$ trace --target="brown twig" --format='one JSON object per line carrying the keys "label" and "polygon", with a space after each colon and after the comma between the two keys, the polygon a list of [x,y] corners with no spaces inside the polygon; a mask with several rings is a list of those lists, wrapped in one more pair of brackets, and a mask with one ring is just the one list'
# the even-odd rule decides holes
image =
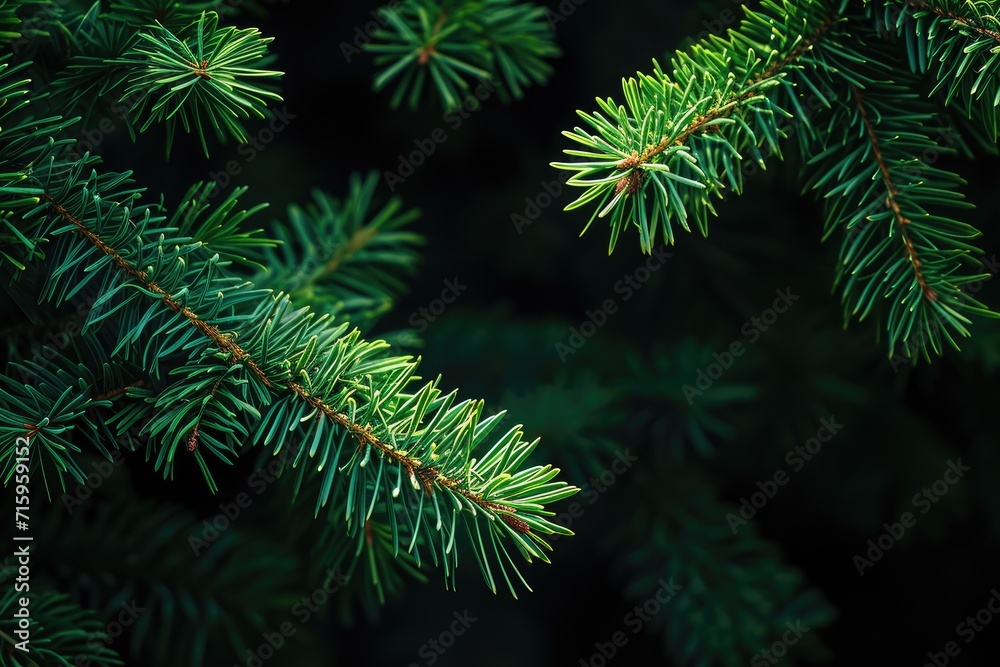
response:
{"label": "brown twig", "polygon": [[[262,384],[271,389],[279,389],[279,383],[271,380],[249,354],[229,336],[222,333],[213,325],[203,320],[168,293],[143,271],[136,268],[48,194],[44,194],[40,197],[61,217],[74,225],[77,232],[110,258],[115,265],[141,284],[149,291],[160,296],[161,301],[172,311],[184,317],[193,326],[212,340],[214,344],[224,351],[229,353],[233,362],[243,364]],[[463,481],[450,478],[443,474],[435,467],[423,465],[420,460],[403,454],[373,434],[370,426],[355,423],[346,415],[335,410],[318,397],[313,395],[298,383],[288,380],[281,384],[332,421],[346,429],[363,445],[370,445],[387,457],[405,468],[411,479],[418,477],[428,495],[433,492],[433,484],[437,483],[462,495],[483,508],[490,509],[491,502],[465,487]],[[37,428],[27,424],[25,428],[33,428],[37,433]]]}
{"label": "brown twig", "polygon": [[931,301],[938,301],[938,294],[929,286],[921,269],[922,263],[918,257],[916,248],[907,229],[911,222],[903,213],[898,201],[898,192],[891,177],[883,156],[878,138],[866,110],[861,92],[853,85],[851,89],[860,112],[866,133],[873,150],[883,182],[887,190],[886,203],[893,213],[900,228],[906,254],[912,265],[915,277],[924,295]]}

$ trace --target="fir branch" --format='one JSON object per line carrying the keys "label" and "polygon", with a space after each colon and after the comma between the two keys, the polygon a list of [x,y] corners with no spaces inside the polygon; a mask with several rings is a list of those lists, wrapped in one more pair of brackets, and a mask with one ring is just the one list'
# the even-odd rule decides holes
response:
{"label": "fir branch", "polygon": [[[828,208],[827,236],[840,222],[853,231],[842,250],[838,278],[845,277],[844,309],[863,318],[878,304],[886,303],[890,355],[900,342],[907,354],[940,354],[943,339],[957,347],[952,332],[967,337],[968,315],[996,317],[987,307],[963,293],[960,286],[983,277],[964,270],[977,264],[968,254],[978,250],[967,242],[979,233],[968,225],[927,212],[930,205],[961,206],[951,191],[961,179],[921,163],[920,156],[936,147],[925,128],[934,126],[934,113],[921,105],[919,111],[904,109],[884,94],[890,87],[899,99],[912,99],[917,81],[906,77],[870,26],[872,12],[881,12],[879,27],[906,33],[911,67],[923,71],[930,57],[939,62],[937,88],[948,87],[947,103],[957,96],[961,108],[971,114],[970,103],[990,97],[992,106],[975,114],[995,136],[1000,124],[999,49],[994,38],[996,19],[985,11],[987,3],[919,0],[869,3],[869,13],[846,13],[847,4],[812,0],[802,3],[764,1],[760,12],[747,10],[743,23],[724,37],[713,36],[674,56],[669,77],[654,61],[654,73],[624,81],[625,106],[598,99],[602,113],[580,114],[593,130],[577,129],[563,134],[586,149],[564,151],[585,160],[551,165],[574,172],[567,185],[587,188],[566,210],[597,204],[584,231],[598,218],[608,218],[611,228],[610,253],[624,227],[638,227],[642,251],[651,252],[660,229],[669,243],[674,243],[673,221],[688,230],[690,217],[706,235],[708,217],[716,213],[711,199],[743,189],[742,161],[751,159],[763,166],[762,147],[781,157],[780,140],[788,136],[777,120],[795,117],[801,154],[817,167],[809,184],[822,190]],[[816,131],[820,121],[804,111],[804,95],[814,95],[830,113],[827,134]],[[887,250],[899,237],[903,252],[899,262]],[[894,231],[881,228],[883,202]],[[872,166],[877,188],[859,171]],[[884,130],[888,125],[902,128],[895,135]],[[906,343],[922,331],[921,343]],[[904,8],[894,19],[891,9]],[[905,269],[913,280],[902,280]],[[877,96],[877,110],[869,102]]]}
{"label": "fir branch", "polygon": [[941,214],[941,209],[970,209],[958,191],[965,182],[954,173],[924,163],[931,149],[948,154],[956,149],[940,147],[930,138],[935,128],[933,107],[914,92],[917,82],[901,73],[891,54],[884,49],[871,47],[870,62],[855,69],[871,82],[864,90],[850,83],[844,87],[845,99],[828,119],[826,148],[811,159],[809,186],[822,193],[826,210],[826,235],[839,228],[849,231],[842,244],[836,283],[843,281],[845,317],[856,315],[863,319],[877,310],[888,309],[886,321],[890,357],[900,343],[906,356],[941,354],[943,341],[958,348],[954,334],[968,337],[969,315],[992,317],[999,316],[960,289],[966,284],[983,279],[975,254],[982,254],[970,241],[980,235],[977,229]]}
{"label": "fir branch", "polygon": [[994,3],[984,0],[883,0],[879,3],[868,0],[869,12],[874,15],[880,31],[904,37],[911,71],[922,73],[932,69],[936,82],[932,93],[943,92],[945,103],[954,107],[968,120],[986,131],[994,145],[1000,133],[1000,24]]}
{"label": "fir branch", "polygon": [[857,105],[865,130],[865,134],[871,145],[871,149],[878,167],[879,174],[883,181],[885,187],[887,205],[891,208],[905,248],[905,253],[913,271],[914,277],[925,297],[932,301],[938,301],[938,295],[928,284],[921,267],[922,264],[917,255],[917,251],[907,228],[911,221],[903,214],[899,201],[899,192],[894,183],[880,148],[879,141],[865,106],[865,101],[857,87],[852,86],[851,91]]}
{"label": "fir branch", "polygon": [[420,213],[414,210],[404,210],[399,199],[393,198],[380,209],[373,206],[379,177],[373,172],[364,179],[352,175],[348,194],[342,201],[319,191],[313,192],[313,203],[305,207],[293,206],[288,208],[287,221],[273,224],[273,234],[281,245],[275,250],[268,249],[255,255],[256,262],[266,268],[251,277],[255,285],[285,292],[298,304],[307,305],[348,321],[366,331],[407,289],[403,276],[413,274],[417,260],[416,246],[423,243],[422,237],[405,229]]}
{"label": "fir branch", "polygon": [[832,13],[816,28],[812,34],[803,39],[786,55],[749,79],[742,88],[728,92],[728,96],[689,123],[672,142],[669,135],[664,137],[657,145],[647,148],[641,155],[634,155],[622,160],[617,166],[618,169],[632,169],[648,162],[671,145],[682,146],[696,133],[709,130],[722,131],[714,122],[721,118],[727,118],[745,102],[749,101],[758,93],[754,89],[757,85],[773,77],[786,73],[789,67],[809,52],[812,48],[830,29],[840,17]]}
{"label": "fir branch", "polygon": [[77,231],[102,253],[110,257],[115,265],[141,284],[148,291],[160,297],[162,301],[170,310],[184,318],[200,332],[212,340],[216,347],[228,354],[232,362],[244,365],[268,389],[285,388],[356,437],[361,445],[370,445],[405,468],[411,480],[415,482],[418,473],[427,485],[435,482],[454,489],[482,507],[488,508],[487,502],[478,495],[462,489],[460,482],[444,476],[435,468],[423,465],[420,460],[402,454],[372,434],[371,426],[358,424],[345,414],[336,411],[308,391],[297,382],[290,380],[273,380],[264,372],[250,354],[230,337],[222,334],[215,326],[202,319],[147,276],[146,272],[137,269],[84,224],[46,193],[41,193],[40,198],[48,203],[59,216],[74,225]]}
{"label": "fir branch", "polygon": [[[62,162],[49,154],[2,186],[3,204],[41,234],[58,240],[52,260],[61,267],[50,275],[41,293],[56,302],[70,298],[98,274],[106,277],[101,301],[118,303],[90,321],[92,335],[114,316],[120,339],[113,353],[126,362],[141,355],[155,383],[164,365],[183,377],[163,392],[132,389],[129,394],[145,398],[119,411],[123,427],[151,414],[146,431],[162,439],[156,465],[168,474],[173,465],[173,453],[210,409],[220,438],[210,447],[199,446],[193,455],[211,484],[202,449],[226,460],[245,434],[267,446],[279,428],[285,434],[274,453],[282,450],[295,427],[303,423],[308,444],[295,459],[300,478],[306,472],[305,456],[323,452],[315,469],[325,480],[316,507],[346,495],[345,515],[351,535],[362,529],[380,497],[391,496],[407,522],[392,526],[396,542],[402,530],[410,531],[409,547],[419,562],[419,544],[429,548],[436,563],[443,556],[447,581],[454,582],[458,520],[464,525],[489,586],[496,588],[489,560],[494,560],[513,592],[507,564],[521,577],[502,541],[512,541],[525,558],[547,560],[543,535],[570,532],[544,518],[552,514],[543,505],[569,496],[577,489],[552,480],[559,471],[546,465],[517,470],[537,444],[522,441],[519,426],[507,431],[480,460],[470,455],[498,423],[500,416],[480,421],[482,402],[453,403],[454,394],[442,396],[433,381],[415,393],[406,393],[416,366],[407,358],[385,358],[379,353],[386,345],[361,342],[356,331],[344,337],[346,325],[331,326],[328,316],[315,317],[304,308],[293,312],[288,296],[268,296],[227,273],[216,255],[205,258],[204,245],[163,224],[160,208],[139,206],[124,174],[81,175],[86,163]],[[66,385],[70,377],[56,375],[46,393]],[[391,486],[386,467],[396,468],[397,485]],[[199,441],[206,446],[209,430],[199,426]],[[160,240],[150,243],[143,237],[154,229]],[[405,471],[412,492],[399,488]],[[347,438],[357,441],[357,449],[343,448]],[[240,425],[226,425],[226,416],[241,419]],[[191,399],[208,402],[201,413]],[[242,305],[253,301],[258,307],[249,313]],[[34,188],[17,186],[27,178]],[[349,461],[339,466],[342,451]],[[174,359],[183,350],[186,361]],[[41,423],[40,438],[48,435]]]}
{"label": "fir branch", "polygon": [[[254,81],[280,77],[283,73],[264,68],[271,60],[266,51],[272,38],[263,38],[258,30],[219,26],[219,14],[170,3],[171,7],[132,7],[132,12],[103,14],[96,4],[63,32],[67,36],[65,74],[57,78],[53,89],[59,100],[79,109],[88,123],[102,100],[113,102],[104,106],[123,120],[132,138],[159,122],[166,126],[168,157],[178,124],[187,132],[197,133],[204,152],[208,157],[206,127],[211,126],[220,142],[229,136],[244,144],[248,137],[239,119],[266,118],[270,113],[266,105],[282,99],[271,86]],[[150,21],[149,12],[169,18],[165,23]]]}
{"label": "fir branch", "polygon": [[237,118],[264,117],[267,101],[281,101],[281,97],[269,88],[250,82],[254,79],[280,77],[281,72],[262,69],[268,44],[273,38],[263,38],[257,29],[219,28],[217,14],[204,12],[197,21],[176,35],[162,25],[152,33],[139,32],[140,43],[121,62],[133,70],[122,98],[139,95],[129,111],[138,117],[148,110],[149,116],[139,131],[144,131],[157,121],[166,123],[168,136],[168,156],[177,120],[189,132],[192,128],[198,133],[206,158],[209,151],[203,127],[210,123],[220,140],[225,138],[224,131],[241,143],[246,143],[247,137]]}
{"label": "fir branch", "polygon": [[552,163],[553,167],[577,172],[566,183],[587,190],[565,208],[570,210],[597,202],[584,233],[597,218],[609,218],[611,228],[610,253],[624,227],[635,226],[639,229],[641,250],[650,253],[661,229],[667,243],[674,243],[673,220],[690,232],[689,217],[706,236],[709,216],[716,214],[711,198],[721,198],[724,188],[740,193],[743,186],[739,160],[752,158],[763,165],[762,146],[780,156],[779,142],[783,135],[778,121],[801,109],[791,74],[829,105],[829,101],[803,70],[825,61],[828,56],[820,47],[840,23],[843,9],[822,1],[802,4],[764,2],[761,14],[748,10],[739,31],[731,31],[726,38],[713,37],[675,55],[668,75],[655,60],[652,75],[640,74],[622,83],[626,105],[618,105],[611,99],[597,101],[603,113],[579,113],[593,130],[577,127],[563,134],[586,149],[564,151],[585,161]]}
{"label": "fir branch", "polygon": [[409,107],[416,110],[426,83],[434,86],[447,112],[460,107],[470,88],[470,81],[483,82],[494,81],[503,82],[498,94],[504,102],[522,98],[526,85],[545,83],[553,70],[547,60],[560,54],[545,16],[545,8],[516,0],[405,0],[399,7],[383,8],[381,14],[384,26],[364,49],[377,54],[374,64],[386,66],[374,77],[374,90],[381,90],[394,81],[398,82],[389,104],[396,109],[406,97]]}

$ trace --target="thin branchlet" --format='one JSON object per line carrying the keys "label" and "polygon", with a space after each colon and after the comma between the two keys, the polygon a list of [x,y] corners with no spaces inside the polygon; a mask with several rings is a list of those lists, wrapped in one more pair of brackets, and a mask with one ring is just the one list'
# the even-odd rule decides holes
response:
{"label": "thin branchlet", "polygon": [[[247,351],[228,336],[184,306],[159,285],[149,278],[145,272],[135,267],[64,207],[47,194],[42,194],[40,198],[44,201],[61,217],[74,225],[77,231],[103,253],[109,256],[114,264],[140,283],[149,291],[160,296],[163,303],[172,311],[182,316],[197,329],[211,339],[216,346],[229,354],[233,362],[242,364],[267,388],[277,390],[282,385],[335,423],[348,430],[359,442],[360,446],[371,446],[404,468],[412,479],[418,479],[427,493],[432,495],[434,483],[458,493],[484,509],[492,510],[495,505],[478,494],[468,489],[462,481],[448,477],[435,467],[424,465],[419,459],[406,455],[376,436],[370,427],[353,421],[346,415],[337,411],[295,381],[278,382],[269,378]],[[528,532],[520,529],[522,522],[512,526],[508,515],[500,515],[502,520],[516,530]],[[188,446],[191,450],[191,437],[197,443],[197,426],[189,436]],[[37,427],[25,424],[26,428],[32,429],[37,432]]]}
{"label": "thin branchlet", "polygon": [[932,301],[938,301],[938,293],[930,287],[922,270],[922,264],[908,229],[911,222],[903,213],[899,201],[899,193],[892,178],[882,152],[879,140],[868,114],[861,91],[852,85],[851,89],[870,144],[882,179],[887,192],[886,199],[887,206],[891,209],[900,229],[906,255],[911,265],[915,277],[925,297]]}
{"label": "thin branchlet", "polygon": [[[760,83],[776,75],[805,55],[830,29],[841,18],[836,14],[830,14],[813,33],[799,42],[787,55],[771,64],[762,72],[749,80],[744,87],[748,89],[736,94],[695,118],[673,139],[668,135],[657,144],[648,148],[641,154],[635,153],[619,162],[616,166],[619,170],[630,169],[648,162],[671,146],[683,146],[691,136],[699,132],[710,131],[715,121],[729,116],[733,110],[743,103],[755,97],[759,94],[754,87]],[[619,182],[618,192],[624,186]]]}
{"label": "thin branchlet", "polygon": [[969,17],[960,15],[948,10],[935,6],[930,3],[917,0],[908,0],[907,5],[914,9],[930,11],[944,18],[949,19],[985,37],[987,37],[995,41],[1000,42],[1000,33],[984,26],[977,21]]}

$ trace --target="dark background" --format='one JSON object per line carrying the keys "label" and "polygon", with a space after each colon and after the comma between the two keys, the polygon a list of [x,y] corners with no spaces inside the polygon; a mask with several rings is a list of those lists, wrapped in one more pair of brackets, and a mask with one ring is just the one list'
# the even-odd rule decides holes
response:
{"label": "dark background", "polygon": [[[832,651],[833,664],[920,664],[955,637],[955,625],[984,606],[1000,576],[997,569],[998,503],[994,380],[1000,354],[998,325],[975,321],[975,340],[937,362],[892,371],[876,320],[842,326],[839,292],[831,289],[838,240],[820,243],[821,207],[801,189],[801,162],[770,160],[769,170],[750,179],[745,197],[721,204],[708,238],[682,233],[672,257],[581,351],[562,364],[553,346],[612,294],[614,282],[643,263],[634,231],[624,232],[612,257],[607,256],[608,229],[600,220],[580,239],[589,211],[561,212],[572,196],[565,193],[519,235],[510,219],[559,174],[549,166],[571,143],[559,134],[579,123],[575,109],[593,110],[595,96],[621,98],[621,79],[659,59],[736,4],[586,0],[556,28],[561,55],[550,82],[507,106],[492,98],[454,130],[435,99],[417,111],[388,109],[389,94],[370,91],[374,67],[366,54],[346,62],[340,46],[371,20],[369,3],[277,5],[269,17],[240,17],[274,38],[285,102],[294,119],[253,162],[244,163],[234,144],[214,148],[208,160],[182,136],[169,163],[137,152],[128,141],[109,145],[104,157],[113,169],[134,168],[137,181],[175,201],[193,180],[208,179],[233,158],[245,167],[235,182],[251,186],[244,202],[270,201],[266,219],[280,217],[287,204],[306,201],[312,187],[342,194],[350,172],[395,169],[400,155],[441,127],[449,137],[394,193],[424,213],[415,228],[427,238],[420,270],[404,297],[375,333],[406,327],[409,315],[438,296],[446,279],[458,278],[468,289],[424,334],[424,377],[444,373],[444,385],[487,400],[487,411],[519,405],[509,418],[543,440],[536,459],[561,464],[573,484],[587,481],[573,463],[593,455],[607,466],[611,458],[586,444],[598,438],[651,453],[680,437],[682,456],[666,461],[649,454],[649,474],[671,465],[681,474],[692,460],[713,475],[725,499],[735,504],[782,465],[783,453],[816,430],[819,416],[835,414],[844,431],[762,510],[754,522],[838,609],[836,621],[818,632]],[[338,664],[426,665],[417,648],[447,627],[454,611],[468,610],[478,620],[438,662],[442,665],[576,665],[616,631],[635,602],[621,592],[626,578],[610,574],[615,564],[627,561],[630,540],[609,541],[608,533],[638,510],[627,474],[572,526],[578,537],[558,541],[552,563],[524,568],[534,593],[492,595],[469,559],[457,592],[446,591],[435,569],[428,584],[411,583],[375,622],[358,615],[349,626],[334,618],[327,627]],[[790,287],[801,299],[733,370],[733,378],[756,388],[755,396],[716,413],[733,428],[723,437],[712,436],[713,454],[700,457],[670,419],[685,423],[683,404],[578,403],[578,424],[561,424],[539,399],[538,388],[586,386],[589,393],[629,375],[627,359],[673,354],[688,340],[710,354],[741,338],[740,325],[770,304],[775,290]],[[906,509],[912,494],[941,475],[946,460],[960,457],[974,469],[862,578],[850,559]],[[999,246],[992,208],[1000,162],[980,153],[974,160],[944,159],[969,180],[968,197],[980,207],[965,218],[986,232],[980,243],[989,258]],[[247,474],[242,468],[220,476],[220,495],[210,496],[194,470],[179,471],[184,492],[133,465],[148,493],[180,498],[209,517]],[[622,650],[617,664],[667,664],[661,631],[643,631]],[[621,443],[615,427],[640,410],[668,416],[666,431]],[[981,664],[974,654],[994,656],[1000,629],[992,623],[952,664]],[[1000,295],[989,283],[979,295],[996,308]],[[635,533],[630,543],[637,549],[648,536]],[[269,664],[286,664],[280,652]]]}

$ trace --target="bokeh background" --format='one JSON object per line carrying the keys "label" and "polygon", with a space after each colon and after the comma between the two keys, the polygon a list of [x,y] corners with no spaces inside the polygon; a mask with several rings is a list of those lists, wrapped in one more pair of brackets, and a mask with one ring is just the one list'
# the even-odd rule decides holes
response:
{"label": "bokeh background", "polygon": [[[490,593],[470,559],[456,591],[445,591],[439,572],[430,570],[430,583],[411,582],[373,619],[348,604],[326,622],[309,624],[326,648],[322,657],[279,652],[268,665],[431,664],[418,650],[466,609],[477,620],[434,665],[531,666],[591,664],[596,642],[608,642],[633,606],[648,598],[667,575],[717,607],[666,607],[613,658],[616,664],[671,664],[667,647],[683,646],[686,636],[726,635],[762,616],[749,600],[752,590],[765,596],[798,570],[807,604],[772,598],[775,616],[829,608],[831,621],[810,631],[811,651],[799,657],[841,664],[922,665],[949,641],[958,641],[962,652],[951,664],[993,665],[1000,640],[1000,621],[987,626],[967,645],[956,634],[956,625],[983,607],[1000,581],[1000,468],[996,420],[1000,325],[975,321],[975,338],[931,364],[891,365],[877,319],[843,326],[839,294],[832,286],[838,241],[820,242],[821,207],[801,189],[801,162],[793,155],[749,179],[746,195],[721,204],[708,238],[683,233],[667,262],[626,302],[613,287],[643,263],[636,233],[625,233],[609,258],[607,229],[600,220],[581,238],[588,213],[561,211],[573,196],[565,191],[520,232],[511,221],[559,175],[550,165],[570,143],[559,133],[578,124],[577,109],[593,110],[595,96],[620,98],[621,79],[660,60],[738,4],[729,2],[562,0],[575,10],[556,26],[561,55],[550,82],[507,106],[492,97],[453,129],[436,101],[416,110],[389,110],[389,94],[372,92],[373,63],[367,54],[345,59],[341,46],[369,21],[375,2],[275,4],[267,15],[240,18],[271,36],[291,123],[250,163],[233,144],[213,149],[210,160],[182,137],[168,164],[157,151],[139,150],[124,137],[109,137],[102,151],[110,168],[135,170],[136,179],[175,202],[193,180],[208,179],[235,158],[243,168],[235,183],[250,186],[245,203],[271,202],[259,222],[282,217],[288,204],[307,202],[312,187],[343,194],[350,173],[395,170],[399,157],[441,127],[448,137],[393,193],[423,212],[415,227],[428,241],[408,292],[370,335],[402,329],[454,279],[469,287],[421,334],[424,377],[443,374],[443,385],[486,400],[488,413],[508,408],[508,419],[543,439],[536,458],[559,465],[577,486],[611,465],[616,451],[628,448],[640,461],[622,475],[572,522],[577,536],[556,541],[553,562],[525,568],[533,593]],[[758,561],[730,547],[725,515],[786,465],[785,453],[810,438],[830,415],[844,428],[743,527],[775,549]],[[220,494],[210,495],[192,464],[172,483],[161,480],[139,462],[128,463],[133,482],[148,497],[179,500],[207,518],[241,487],[248,464],[220,473]],[[911,499],[958,458],[972,469],[861,577],[852,559],[913,505]],[[966,218],[986,233],[979,243],[990,259],[1000,250],[994,205],[1000,161],[981,150],[973,159],[942,159],[968,179],[967,197],[979,207]],[[580,350],[562,360],[554,347],[609,297],[621,307]],[[691,405],[681,390],[736,340],[748,351]],[[741,329],[787,287],[800,299],[751,345]],[[1000,308],[1000,291],[988,280],[978,296]]]}

